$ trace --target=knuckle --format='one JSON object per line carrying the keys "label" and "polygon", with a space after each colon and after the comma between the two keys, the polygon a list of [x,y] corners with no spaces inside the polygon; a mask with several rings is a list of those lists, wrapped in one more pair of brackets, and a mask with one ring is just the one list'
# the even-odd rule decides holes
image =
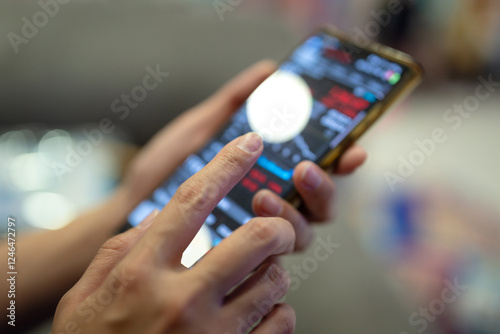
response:
{"label": "knuckle", "polygon": [[275,225],[275,224],[271,222],[267,219],[258,218],[251,221],[249,225],[249,233],[254,240],[260,243],[267,244],[276,245],[279,241],[279,237],[278,230]]}
{"label": "knuckle", "polygon": [[285,334],[293,333],[294,332],[295,324],[295,315],[293,309],[290,307],[286,308],[281,308],[277,311],[276,316],[276,325],[278,329],[278,333]]}
{"label": "knuckle", "polygon": [[196,298],[193,294],[182,292],[184,293],[178,293],[172,296],[165,301],[163,307],[163,312],[171,319],[173,323],[181,325],[182,324],[192,323],[196,315],[194,311],[196,303]]}
{"label": "knuckle", "polygon": [[121,253],[125,251],[128,247],[129,243],[128,244],[128,239],[124,234],[120,234],[109,239],[102,245],[100,251],[103,252],[116,252]]}
{"label": "knuckle", "polygon": [[232,152],[224,154],[221,157],[221,163],[224,167],[224,170],[230,175],[234,175],[240,173],[243,169],[242,164],[243,166],[244,162],[241,158],[239,154],[235,154],[233,153],[237,150],[233,150]]}
{"label": "knuckle", "polygon": [[[176,285],[183,281],[184,289],[168,290],[164,290],[159,294],[162,305],[162,312],[174,326],[179,325],[193,324],[200,315],[200,308],[206,310],[207,305],[213,301],[207,297],[207,292],[209,288],[205,285],[205,281],[198,279],[198,273],[188,272],[182,272],[184,273],[174,275],[173,280],[167,279],[172,285]],[[164,284],[163,278],[159,283]],[[172,278],[171,275],[167,275],[167,276]]]}
{"label": "knuckle", "polygon": [[187,297],[186,299],[183,295],[177,294],[177,295],[169,299],[168,300],[165,304],[165,311],[171,314],[175,314],[177,319],[183,319],[186,315],[186,309],[188,306]]}
{"label": "knuckle", "polygon": [[147,279],[150,270],[148,266],[141,262],[137,260],[133,261],[129,261],[120,272],[122,274],[128,273],[129,275],[139,279]]}
{"label": "knuckle", "polygon": [[200,295],[204,293],[204,292],[217,286],[219,283],[217,279],[218,275],[217,274],[218,269],[214,268],[213,270],[208,270],[204,272],[197,273],[196,277],[194,280],[195,283],[192,284],[191,288],[195,290],[195,294]]}
{"label": "knuckle", "polygon": [[286,270],[280,266],[276,264],[270,264],[266,271],[266,276],[269,281],[278,289],[280,293],[284,294],[289,289],[290,283],[290,277]]}
{"label": "knuckle", "polygon": [[209,177],[207,173],[199,174],[195,177],[183,183],[177,190],[175,196],[176,203],[182,208],[186,207],[200,210],[205,209],[210,205],[215,205],[216,201],[224,190],[236,176],[242,174],[244,161],[240,154],[236,154],[236,149],[229,151],[225,151],[218,155],[216,167],[210,170],[217,170],[213,177]]}
{"label": "knuckle", "polygon": [[112,272],[113,277],[118,280],[125,290],[129,292],[135,292],[151,286],[151,274],[149,268],[145,265],[137,261],[133,261],[116,267]]}
{"label": "knuckle", "polygon": [[293,250],[295,243],[295,231],[291,224],[286,220],[280,217],[275,217],[271,218],[255,218],[248,224],[250,232],[249,233],[251,239],[260,245],[270,249],[282,249],[287,252]]}
{"label": "knuckle", "polygon": [[183,207],[187,207],[191,208],[200,209],[206,206],[208,202],[207,189],[207,184],[199,184],[201,183],[194,180],[190,180],[183,183],[178,189],[175,194],[176,202]]}

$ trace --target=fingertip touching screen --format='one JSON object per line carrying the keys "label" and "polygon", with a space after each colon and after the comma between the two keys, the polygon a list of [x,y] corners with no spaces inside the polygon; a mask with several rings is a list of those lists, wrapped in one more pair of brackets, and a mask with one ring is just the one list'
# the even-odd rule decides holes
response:
{"label": "fingertip touching screen", "polygon": [[383,58],[379,55],[350,45],[325,32],[321,32],[308,39],[292,53],[288,60],[282,63],[277,71],[262,83],[232,118],[228,125],[199,152],[190,156],[162,186],[155,190],[151,197],[138,205],[129,216],[129,225],[136,226],[155,209],[161,210],[169,201],[181,184],[204,167],[227,143],[240,136],[251,131],[260,133],[264,140],[264,151],[256,164],[237,186],[222,200],[207,218],[199,233],[185,252],[182,261],[184,265],[190,267],[209,250],[239,227],[254,217],[252,209],[252,197],[261,189],[268,189],[284,197],[294,191],[292,180],[295,166],[303,160],[319,162],[348,136],[350,132],[364,120],[376,104],[382,102],[400,82],[408,69],[402,65]]}

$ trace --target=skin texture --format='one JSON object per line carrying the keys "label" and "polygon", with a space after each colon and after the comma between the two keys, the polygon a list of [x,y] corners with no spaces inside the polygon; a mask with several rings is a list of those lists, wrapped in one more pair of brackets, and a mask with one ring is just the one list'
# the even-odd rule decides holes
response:
{"label": "skin texture", "polygon": [[[124,222],[129,212],[158,186],[191,154],[197,151],[223,126],[257,86],[277,68],[273,62],[263,61],[240,74],[205,101],[184,113],[153,137],[133,161],[121,185],[110,199],[98,207],[79,217],[65,228],[21,237],[18,241],[17,315],[21,317],[46,310],[67,291],[59,304],[53,329],[53,333],[72,333],[74,325],[86,332],[113,333],[137,330],[143,333],[180,332],[223,333],[238,332],[242,323],[262,321],[254,332],[288,333],[293,331],[295,316],[290,306],[275,304],[288,288],[288,280],[282,268],[267,258],[306,248],[312,238],[311,222],[332,221],[336,188],[329,174],[310,162],[302,162],[296,168],[293,181],[305,203],[299,211],[269,191],[264,190],[255,195],[253,203],[255,213],[260,216],[233,233],[192,269],[188,271],[180,265],[180,256],[213,207],[244,175],[255,162],[263,147],[252,153],[238,147],[240,138],[227,145],[211,163],[182,186],[172,200],[158,216],[147,218],[142,226],[111,238]],[[352,147],[341,158],[334,173],[343,175],[351,173],[365,161],[366,153],[360,147]],[[269,299],[270,291],[277,291],[275,296],[263,303],[266,307],[259,311],[253,302],[265,296]],[[106,295],[114,290],[110,303],[91,304]],[[229,295],[230,290],[256,269],[255,273]],[[7,255],[6,244],[1,244],[0,252]],[[96,312],[91,321],[89,311],[85,306]],[[206,324],[205,328],[194,328],[195,324]],[[118,277],[122,277],[121,284],[116,283]],[[208,185],[213,187],[200,193]],[[80,277],[80,281],[68,291]]]}

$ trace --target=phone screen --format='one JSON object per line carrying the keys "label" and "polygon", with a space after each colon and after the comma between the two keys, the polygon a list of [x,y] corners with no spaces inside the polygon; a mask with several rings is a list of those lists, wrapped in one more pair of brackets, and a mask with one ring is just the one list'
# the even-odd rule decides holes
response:
{"label": "phone screen", "polygon": [[138,205],[129,216],[129,224],[135,226],[155,209],[161,210],[169,201],[181,184],[205,166],[228,142],[250,131],[259,132],[264,137],[264,151],[256,164],[245,177],[217,206],[206,220],[204,225],[184,254],[182,261],[185,266],[190,267],[209,250],[239,227],[253,218],[252,199],[255,193],[265,187],[285,198],[294,191],[292,179],[295,166],[303,160],[320,161],[347,137],[350,132],[366,118],[376,104],[384,101],[390,92],[398,86],[409,69],[405,66],[364,49],[360,49],[325,32],[320,32],[308,39],[292,53],[290,57],[280,65],[279,69],[261,85],[235,114],[228,125],[198,153],[190,156],[165,183],[154,192],[151,197]]}

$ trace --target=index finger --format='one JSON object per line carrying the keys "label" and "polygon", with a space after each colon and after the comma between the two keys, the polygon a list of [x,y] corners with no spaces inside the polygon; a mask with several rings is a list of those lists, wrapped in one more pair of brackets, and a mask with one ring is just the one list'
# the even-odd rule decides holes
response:
{"label": "index finger", "polygon": [[262,137],[255,133],[248,133],[226,145],[210,163],[180,186],[170,201],[157,217],[155,221],[141,241],[152,246],[158,256],[160,262],[175,264],[179,263],[183,253],[209,215],[215,207],[240,180],[245,176],[261,154],[263,149]]}

